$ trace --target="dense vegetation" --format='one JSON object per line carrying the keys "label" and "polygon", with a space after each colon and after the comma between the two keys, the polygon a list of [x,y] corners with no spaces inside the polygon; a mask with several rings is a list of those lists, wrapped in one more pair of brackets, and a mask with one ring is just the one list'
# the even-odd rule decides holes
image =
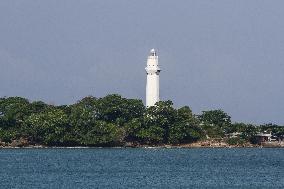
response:
{"label": "dense vegetation", "polygon": [[[67,146],[121,146],[127,144],[147,144],[151,145],[162,144],[174,144],[189,143],[210,138],[223,138],[230,133],[237,132],[241,132],[241,136],[237,139],[230,139],[229,142],[233,144],[241,142],[252,141],[255,134],[261,131],[270,131],[279,136],[284,135],[284,127],[270,124],[258,126],[241,123],[231,123],[231,117],[221,110],[203,111],[202,115],[194,115],[188,105],[175,110],[171,101],[162,101],[157,103],[156,106],[146,108],[143,104],[141,100],[123,98],[119,95],[113,94],[102,98],[86,97],[72,105],[54,106],[40,101],[30,102],[26,99],[19,97],[0,98],[0,139],[2,143],[8,144],[16,140],[24,141],[30,145]],[[22,143],[18,145],[26,145]]]}

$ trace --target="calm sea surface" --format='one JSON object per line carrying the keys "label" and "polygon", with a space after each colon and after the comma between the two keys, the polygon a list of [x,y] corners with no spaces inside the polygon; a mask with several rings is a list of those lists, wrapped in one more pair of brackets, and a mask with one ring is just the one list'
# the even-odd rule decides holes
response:
{"label": "calm sea surface", "polygon": [[61,188],[75,189],[80,188],[217,188],[284,188],[284,149],[245,148],[245,149],[216,149],[211,148],[191,149],[110,149],[4,149],[0,150],[0,188],[50,188],[54,189]]}

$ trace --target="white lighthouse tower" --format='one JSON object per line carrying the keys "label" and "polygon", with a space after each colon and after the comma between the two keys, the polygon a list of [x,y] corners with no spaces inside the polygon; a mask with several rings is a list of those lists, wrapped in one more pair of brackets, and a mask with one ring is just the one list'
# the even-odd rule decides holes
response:
{"label": "white lighthouse tower", "polygon": [[160,69],[158,65],[158,57],[156,52],[154,48],[150,51],[150,55],[148,56],[147,63],[147,67],[145,68],[147,75],[146,94],[146,105],[147,107],[154,106],[157,101],[158,103],[159,99],[159,74],[161,70]]}

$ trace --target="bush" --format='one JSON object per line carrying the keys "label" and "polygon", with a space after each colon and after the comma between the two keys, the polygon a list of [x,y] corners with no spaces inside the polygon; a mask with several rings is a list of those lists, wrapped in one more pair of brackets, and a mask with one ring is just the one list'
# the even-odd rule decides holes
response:
{"label": "bush", "polygon": [[240,138],[229,138],[229,140],[228,138],[226,142],[230,145],[243,145],[245,142],[245,140]]}
{"label": "bush", "polygon": [[10,131],[8,131],[0,129],[0,140],[1,142],[10,143],[15,136],[14,132]]}

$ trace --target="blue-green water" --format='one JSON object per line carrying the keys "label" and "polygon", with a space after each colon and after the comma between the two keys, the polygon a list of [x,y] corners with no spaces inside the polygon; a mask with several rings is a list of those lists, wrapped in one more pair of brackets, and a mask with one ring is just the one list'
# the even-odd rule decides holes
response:
{"label": "blue-green water", "polygon": [[199,149],[4,149],[0,150],[0,188],[69,188],[67,189],[78,188],[217,188],[284,188],[284,149],[259,149],[255,148],[229,149],[208,149],[203,148]]}

